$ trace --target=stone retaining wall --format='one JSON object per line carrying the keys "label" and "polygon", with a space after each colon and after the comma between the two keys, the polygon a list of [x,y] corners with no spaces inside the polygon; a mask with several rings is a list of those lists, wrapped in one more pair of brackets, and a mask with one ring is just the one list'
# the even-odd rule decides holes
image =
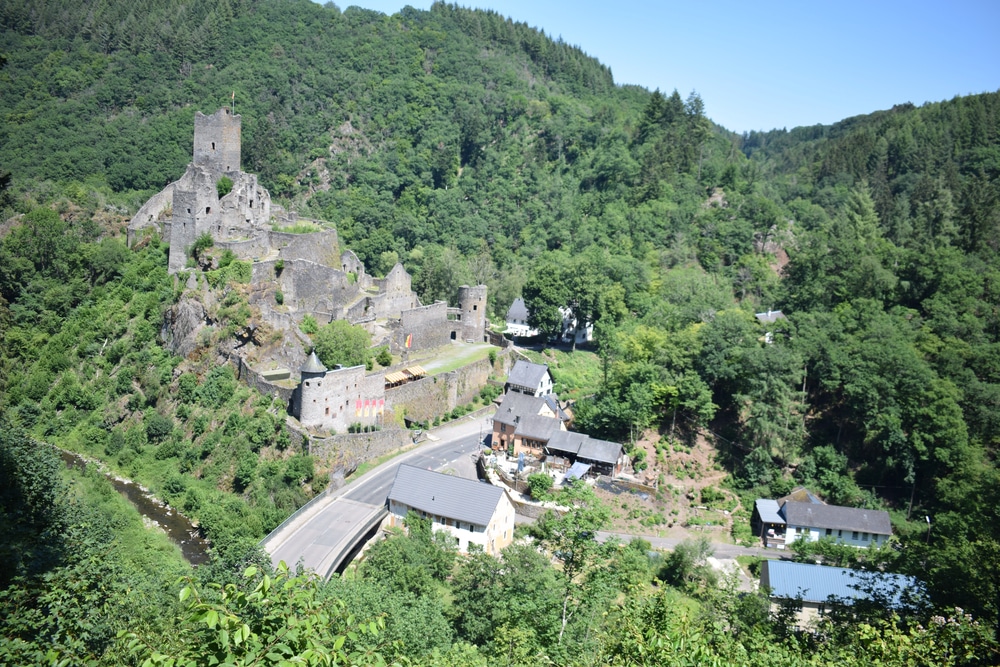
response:
{"label": "stone retaining wall", "polygon": [[384,430],[370,433],[350,434],[340,434],[323,438],[309,438],[309,454],[328,463],[335,469],[340,469],[345,476],[357,469],[361,464],[412,444],[412,435],[410,431],[397,428],[388,428]]}

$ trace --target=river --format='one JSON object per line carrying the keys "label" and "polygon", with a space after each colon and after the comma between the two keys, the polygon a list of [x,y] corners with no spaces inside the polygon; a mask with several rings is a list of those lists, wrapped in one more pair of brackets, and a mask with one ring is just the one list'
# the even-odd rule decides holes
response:
{"label": "river", "polygon": [[[208,552],[209,544],[201,535],[200,530],[186,517],[153,497],[150,493],[134,482],[116,477],[102,470],[105,476],[116,490],[134,506],[140,514],[165,532],[169,539],[179,546],[185,559],[193,565],[199,565],[208,562],[209,558]],[[88,465],[96,464],[73,453],[59,449],[62,460],[67,467],[81,469]]]}

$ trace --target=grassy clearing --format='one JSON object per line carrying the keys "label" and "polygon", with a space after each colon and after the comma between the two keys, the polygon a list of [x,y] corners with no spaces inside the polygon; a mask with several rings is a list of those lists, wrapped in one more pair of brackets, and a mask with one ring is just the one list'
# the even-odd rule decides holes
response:
{"label": "grassy clearing", "polygon": [[384,463],[396,457],[411,451],[416,445],[410,445],[386,454],[376,459],[364,462],[352,473],[345,478],[345,483],[348,484],[354,481],[366,473]]}
{"label": "grassy clearing", "polygon": [[439,354],[432,360],[417,362],[432,375],[453,371],[479,360],[488,357],[490,350],[497,350],[494,346],[485,343],[450,346],[446,348],[447,354]]}
{"label": "grassy clearing", "polygon": [[601,384],[602,376],[600,358],[596,353],[579,349],[571,352],[555,349],[545,349],[541,352],[525,350],[525,354],[531,361],[548,365],[555,381],[555,390],[562,399],[576,400],[594,394]]}

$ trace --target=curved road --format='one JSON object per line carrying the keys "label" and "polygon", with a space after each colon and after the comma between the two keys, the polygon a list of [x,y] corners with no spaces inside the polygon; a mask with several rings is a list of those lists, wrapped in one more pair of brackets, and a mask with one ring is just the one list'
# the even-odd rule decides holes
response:
{"label": "curved road", "polygon": [[474,458],[480,450],[480,438],[491,430],[490,418],[493,412],[480,412],[455,421],[428,433],[427,440],[409,452],[397,456],[338,489],[328,493],[301,515],[264,540],[264,545],[275,565],[281,560],[293,567],[299,563],[325,577],[336,570],[342,559],[355,548],[360,537],[376,526],[384,514],[385,502],[398,468],[402,463],[450,473],[476,480]]}

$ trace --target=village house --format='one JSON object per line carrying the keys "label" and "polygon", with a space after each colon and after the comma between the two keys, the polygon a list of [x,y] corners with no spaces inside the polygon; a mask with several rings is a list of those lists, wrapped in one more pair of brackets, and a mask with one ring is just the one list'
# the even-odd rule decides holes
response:
{"label": "village house", "polygon": [[403,464],[399,466],[394,482],[387,499],[389,525],[402,527],[408,513],[412,511],[431,521],[432,531],[444,531],[453,538],[460,552],[467,553],[472,545],[478,545],[494,557],[513,540],[515,509],[505,490],[499,487]]}
{"label": "village house", "polygon": [[551,394],[553,390],[553,380],[547,365],[537,364],[523,360],[517,360],[510,372],[504,390],[508,392],[517,392],[537,397]]}
{"label": "village house", "polygon": [[538,397],[513,391],[507,393],[493,417],[493,448],[515,455],[525,452],[536,457],[541,457],[544,445],[555,431],[565,430],[566,415],[559,406],[557,398],[554,394]]}
{"label": "village house", "polygon": [[571,464],[582,464],[590,467],[581,471],[578,477],[588,473],[613,477],[621,473],[627,461],[627,457],[621,444],[595,439],[583,434],[560,430],[552,435],[545,446],[545,452],[549,457],[562,459]]}
{"label": "village house", "polygon": [[772,612],[777,614],[785,605],[794,608],[795,630],[813,629],[820,618],[837,607],[851,606],[863,601],[900,610],[920,604],[923,597],[922,587],[916,578],[876,571],[860,571],[820,565],[787,561],[766,560],[761,563],[760,588],[769,592]]}
{"label": "village house", "polygon": [[826,538],[831,539],[835,542],[863,548],[883,545],[892,534],[890,518],[887,512],[879,510],[860,509],[824,504],[820,502],[802,502],[790,500],[781,502],[769,499],[757,499],[751,519],[751,527],[766,546],[782,549],[797,540],[817,541]]}
{"label": "village house", "polygon": [[539,332],[528,324],[529,313],[523,298],[519,297],[510,305],[505,318],[506,324],[506,328],[505,333],[515,337],[528,337],[537,336]]}

